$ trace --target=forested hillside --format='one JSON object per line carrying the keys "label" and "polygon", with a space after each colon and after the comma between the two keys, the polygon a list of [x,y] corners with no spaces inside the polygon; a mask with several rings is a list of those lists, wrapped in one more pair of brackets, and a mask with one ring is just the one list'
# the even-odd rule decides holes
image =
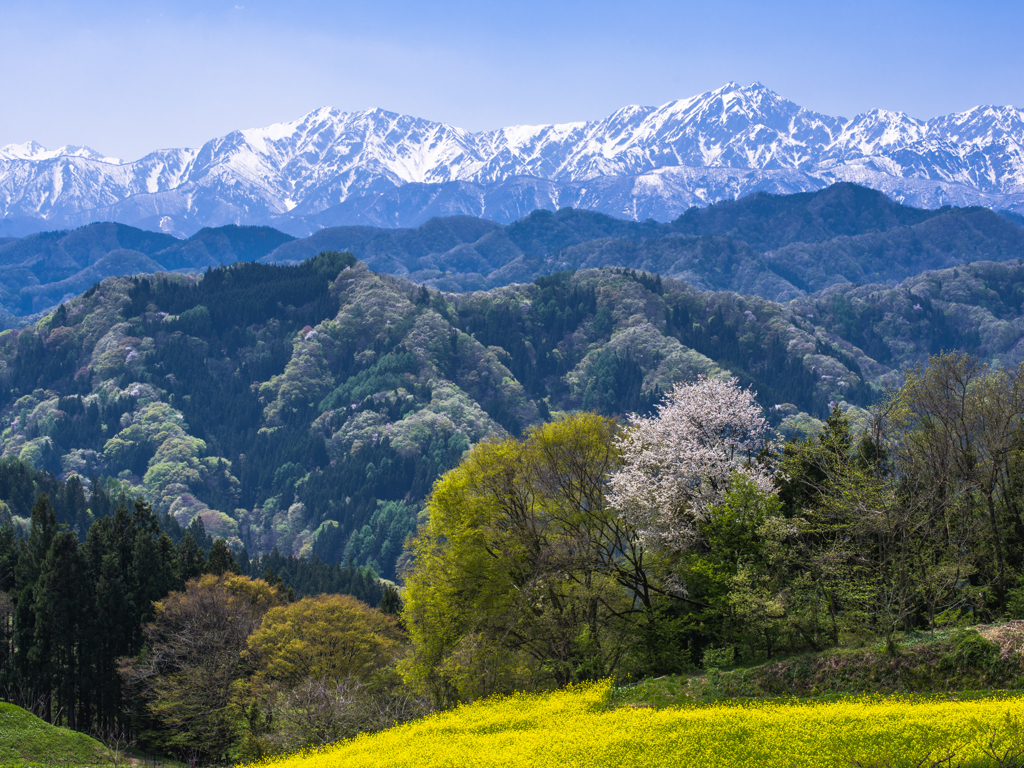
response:
{"label": "forested hillside", "polygon": [[[435,477],[457,464],[467,447],[494,435],[517,434],[555,412],[584,408],[608,414],[648,411],[674,381],[728,370],[754,387],[777,424],[824,416],[833,402],[848,408],[868,405],[893,371],[827,330],[811,310],[728,293],[702,293],[683,283],[645,273],[612,269],[568,272],[484,293],[444,294],[399,279],[377,275],[349,255],[326,253],[292,268],[244,263],[202,274],[108,279],[32,326],[0,335],[0,404],[7,425],[0,438],[4,456],[19,458],[58,477],[112,478],[111,493],[141,496],[184,528],[200,517],[206,531],[254,554],[273,551],[371,566],[386,579],[397,576],[396,564]],[[931,329],[938,345],[956,337]],[[12,512],[20,526],[27,526],[24,509]]]}
{"label": "forested hillside", "polygon": [[784,301],[837,284],[894,283],[922,272],[981,260],[1008,261],[1024,258],[1024,232],[1014,214],[999,215],[982,208],[917,209],[895,203],[880,192],[842,182],[819,192],[788,195],[757,194],[689,210],[671,222],[627,221],[583,209],[539,210],[506,226],[485,219],[466,216],[434,218],[413,229],[394,229],[360,226],[326,228],[299,240],[270,228],[229,226],[202,230],[186,241],[117,224],[92,224],[73,231],[44,233],[0,243],[0,310],[7,312],[6,327],[19,326],[16,317],[46,311],[108,276],[175,271],[193,271],[241,261],[296,265],[324,250],[349,251],[377,272],[392,274],[445,291],[486,290],[566,270],[612,266],[649,271],[682,279],[701,290],[727,290]]}
{"label": "forested hillside", "polygon": [[[0,332],[0,695],[83,731],[129,727],[145,743],[171,754],[246,758],[333,741],[489,693],[608,677],[667,673],[879,638],[897,655],[900,633],[971,617],[1020,616],[1019,422],[1024,341],[1024,264],[981,262],[918,274],[897,285],[840,285],[784,304],[734,292],[706,292],[678,279],[620,267],[563,271],[488,291],[450,294],[373,271],[350,254],[327,251],[291,267],[244,261],[201,273],[108,278],[28,327]],[[921,416],[947,417],[949,393],[962,398],[986,462],[927,453],[934,424]],[[931,690],[939,674],[994,684],[1004,678],[946,659],[971,637],[956,635],[942,646],[946,665],[918,681]],[[363,655],[327,669],[322,646],[357,637]],[[688,517],[697,502],[714,512],[707,520]],[[537,598],[532,611],[521,611],[524,594]],[[349,639],[329,634],[352,621]]]}

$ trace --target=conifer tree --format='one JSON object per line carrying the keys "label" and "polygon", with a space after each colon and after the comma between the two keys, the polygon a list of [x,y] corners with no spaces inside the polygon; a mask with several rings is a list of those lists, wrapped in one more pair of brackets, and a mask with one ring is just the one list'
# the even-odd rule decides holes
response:
{"label": "conifer tree", "polygon": [[33,644],[28,655],[36,672],[38,688],[44,697],[47,721],[52,723],[55,710],[60,720],[73,729],[77,726],[77,710],[80,675],[78,652],[82,631],[89,615],[83,610],[88,598],[86,592],[88,585],[76,535],[68,530],[61,530],[55,534],[45,557],[35,589],[34,611],[35,615]]}
{"label": "conifer tree", "polygon": [[38,692],[42,673],[38,665],[40,658],[45,658],[45,654],[32,653],[36,639],[36,607],[37,585],[46,556],[57,530],[56,515],[47,495],[43,493],[37,499],[32,509],[31,525],[28,541],[21,546],[17,566],[15,580],[16,603],[14,640],[16,665],[18,669],[19,683],[27,693]]}
{"label": "conifer tree", "polygon": [[182,585],[188,581],[197,577],[206,571],[207,563],[205,555],[198,545],[190,529],[182,539],[177,548],[177,564],[178,568],[177,577],[178,584]]}

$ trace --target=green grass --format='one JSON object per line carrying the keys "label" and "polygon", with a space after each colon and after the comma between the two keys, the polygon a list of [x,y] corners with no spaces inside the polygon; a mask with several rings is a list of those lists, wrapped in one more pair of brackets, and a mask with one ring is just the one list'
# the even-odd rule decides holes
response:
{"label": "green grass", "polygon": [[616,687],[611,694],[612,704],[660,708],[736,699],[823,698],[852,694],[909,695],[953,694],[960,699],[972,692],[1014,691],[1018,695],[1024,688],[1024,622],[975,630],[909,635],[901,638],[899,654],[892,656],[880,645],[857,648],[840,648],[691,674],[668,675]]}
{"label": "green grass", "polygon": [[114,763],[113,754],[99,742],[84,734],[50,725],[21,708],[11,704],[0,703],[0,768],[30,766],[110,765]]}

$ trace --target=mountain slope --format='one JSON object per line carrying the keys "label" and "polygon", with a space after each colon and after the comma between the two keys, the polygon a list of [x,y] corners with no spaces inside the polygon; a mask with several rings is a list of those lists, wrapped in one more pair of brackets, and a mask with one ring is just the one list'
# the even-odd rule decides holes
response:
{"label": "mountain slope", "polygon": [[535,209],[584,208],[635,220],[672,220],[690,207],[761,191],[788,193],[814,191],[837,181],[851,181],[883,191],[894,199],[928,209],[948,204],[1024,210],[1024,114],[1018,108],[986,106],[925,121],[878,109],[847,119],[808,111],[757,83],[744,87],[730,83],[718,89],[656,107],[626,106],[603,120],[539,126],[513,126],[479,133],[377,109],[352,114],[324,107],[291,122],[231,133],[193,149],[160,150],[131,163],[106,158],[86,148],[68,147],[51,152],[34,145],[0,147],[0,235],[24,233],[34,219],[38,230],[110,220],[182,235],[224,224],[266,224],[299,236],[337,225],[416,226],[434,216],[472,215],[510,223]]}
{"label": "mountain slope", "polygon": [[[328,252],[291,267],[242,262],[198,274],[108,278],[30,327],[0,333],[0,451],[60,476],[105,477],[111,493],[141,494],[185,526],[199,516],[205,529],[255,553],[273,550],[371,566],[389,579],[400,574],[399,556],[434,479],[477,441],[523,430],[561,410],[592,409],[608,414],[649,410],[677,380],[728,372],[755,388],[771,419],[790,432],[838,404],[847,412],[872,403],[883,387],[899,382],[900,370],[944,349],[967,349],[1007,366],[1024,362],[1024,268],[1019,261],[971,263],[913,276],[896,285],[841,285],[783,304],[730,291],[704,291],[675,279],[619,267],[555,273],[526,283],[461,294],[442,293],[400,278],[375,273],[349,255]],[[559,245],[558,257],[595,242],[654,255],[672,239],[699,244],[716,280],[742,278],[744,261],[771,258],[723,235],[672,234],[641,241],[611,238],[561,245],[621,225],[569,211],[543,215],[516,236],[517,242]],[[456,220],[430,230],[442,248],[461,237],[507,235],[507,228],[472,220]],[[967,225],[988,211],[945,211],[909,227],[895,222],[889,232],[897,235],[931,226],[933,239],[950,233],[945,216]],[[833,237],[818,244],[833,247],[875,234]],[[738,258],[727,271],[729,247]]]}
{"label": "mountain slope", "polygon": [[0,451],[62,476],[107,477],[116,490],[142,495],[185,525],[200,515],[207,530],[258,553],[273,550],[373,565],[380,575],[394,577],[405,536],[413,530],[421,503],[438,474],[456,464],[467,446],[489,437],[521,432],[556,411],[589,407],[610,414],[649,409],[675,380],[728,370],[755,387],[777,421],[800,411],[823,415],[832,400],[865,406],[891,370],[814,325],[788,306],[732,293],[703,293],[669,278],[623,270],[586,270],[549,276],[532,283],[460,295],[439,293],[400,279],[376,274],[350,256],[327,253],[292,267],[240,263],[199,274],[107,279],[29,328],[0,334],[0,411],[7,427],[0,436]]}
{"label": "mountain slope", "polygon": [[[255,261],[294,238],[269,228],[226,226],[215,230],[205,229],[183,241],[166,234],[146,231],[124,225],[105,222],[84,226],[72,231],[45,232],[0,243],[0,309],[12,315],[27,315],[46,310],[72,298],[106,277],[177,270],[195,270],[238,261]],[[9,327],[17,322],[8,320]]]}
{"label": "mountain slope", "polygon": [[632,222],[584,210],[537,211],[507,226],[466,215],[433,219],[414,229],[359,227],[327,228],[300,240],[269,228],[227,226],[203,230],[185,241],[113,224],[88,225],[71,233],[45,233],[0,245],[0,307],[17,316],[44,311],[107,276],[200,269],[241,260],[296,265],[324,250],[350,251],[375,271],[393,274],[442,290],[484,290],[564,270],[611,266],[645,270],[682,279],[702,290],[728,290],[783,301],[842,283],[896,282],[923,271],[983,260],[1006,261],[1024,257],[1024,229],[1013,223],[1012,214],[998,215],[981,208],[922,210],[894,203],[879,192],[841,182],[818,192],[779,196],[762,193],[689,211],[671,222]]}
{"label": "mountain slope", "polygon": [[1016,366],[1024,362],[1024,265],[1019,260],[1009,263],[982,262],[922,273],[895,286],[846,284],[794,302],[794,310],[811,318],[827,332],[847,340],[884,365],[897,368],[926,363],[928,355],[956,349],[966,349],[995,364]]}

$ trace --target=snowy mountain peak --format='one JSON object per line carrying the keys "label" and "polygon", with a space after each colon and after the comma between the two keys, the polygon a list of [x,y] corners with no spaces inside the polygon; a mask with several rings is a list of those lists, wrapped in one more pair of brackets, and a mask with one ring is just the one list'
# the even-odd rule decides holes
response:
{"label": "snowy mountain peak", "polygon": [[10,144],[0,148],[0,159],[9,159],[36,160],[41,159],[48,152],[43,146],[34,141],[30,141],[22,144]]}
{"label": "snowy mountain peak", "polygon": [[600,120],[513,126],[475,133],[447,124],[373,108],[350,113],[325,105],[291,121],[237,131],[208,141],[201,148],[159,150],[133,162],[123,162],[83,147],[69,146],[50,151],[35,142],[0,147],[0,235],[7,233],[5,221],[35,221],[39,230],[109,219],[180,234],[226,223],[267,223],[299,235],[337,224],[415,225],[432,216],[465,213],[509,222],[537,208],[582,207],[630,218],[672,219],[690,207],[761,190],[777,192],[809,191],[843,179],[874,187],[913,205],[967,204],[1024,210],[1024,112],[1014,107],[983,106],[926,121],[878,108],[847,119],[807,110],[756,81],[744,86],[733,81],[713,90],[657,106],[629,105]]}
{"label": "snowy mountain peak", "polygon": [[10,144],[0,148],[0,159],[41,161],[62,157],[79,157],[107,164],[120,165],[123,161],[116,158],[107,157],[88,147],[67,145],[54,150],[48,150],[34,140],[21,144]]}

